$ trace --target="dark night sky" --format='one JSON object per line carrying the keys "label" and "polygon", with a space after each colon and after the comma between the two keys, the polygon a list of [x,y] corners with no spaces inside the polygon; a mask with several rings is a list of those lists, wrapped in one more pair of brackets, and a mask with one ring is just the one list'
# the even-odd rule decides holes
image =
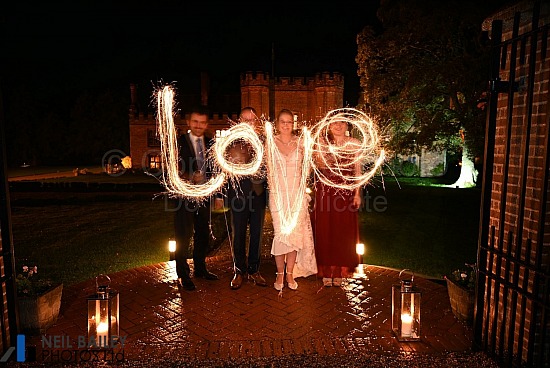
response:
{"label": "dark night sky", "polygon": [[214,92],[232,91],[239,93],[238,76],[243,71],[271,71],[271,50],[273,42],[275,53],[275,74],[279,76],[309,76],[322,71],[338,71],[344,73],[346,80],[345,103],[355,104],[359,87],[355,61],[356,49],[355,37],[362,27],[373,22],[378,1],[368,0],[360,2],[335,2],[331,5],[282,5],[271,2],[267,5],[254,4],[254,9],[231,1],[232,6],[199,2],[202,6],[190,5],[191,1],[169,2],[111,2],[116,4],[88,1],[53,5],[47,2],[32,4],[20,3],[2,11],[3,77],[7,89],[19,82],[32,84],[61,93],[82,88],[127,88],[130,82],[142,80],[171,82],[176,81],[177,88],[198,90],[198,86],[185,86],[187,76],[198,76],[202,70],[210,74]]}

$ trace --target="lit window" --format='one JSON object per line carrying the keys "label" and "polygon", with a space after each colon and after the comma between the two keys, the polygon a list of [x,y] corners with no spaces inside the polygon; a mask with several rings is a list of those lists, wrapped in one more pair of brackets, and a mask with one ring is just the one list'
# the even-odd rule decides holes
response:
{"label": "lit window", "polygon": [[161,167],[161,156],[159,155],[149,155],[149,168],[152,169],[160,169]]}

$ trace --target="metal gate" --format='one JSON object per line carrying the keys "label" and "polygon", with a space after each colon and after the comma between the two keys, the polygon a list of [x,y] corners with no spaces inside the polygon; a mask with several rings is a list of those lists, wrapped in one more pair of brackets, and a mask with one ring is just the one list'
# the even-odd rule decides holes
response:
{"label": "metal gate", "polygon": [[533,16],[525,22],[525,13],[514,13],[511,33],[503,42],[503,20],[492,20],[492,59],[489,94],[489,108],[486,126],[485,153],[478,258],[479,271],[476,295],[476,307],[474,323],[474,347],[486,352],[504,366],[550,367],[549,275],[550,251],[549,164],[550,160],[549,133],[549,90],[550,66],[548,48],[548,24],[541,26],[541,1],[531,2]]}
{"label": "metal gate", "polygon": [[14,275],[14,261],[12,237],[11,226],[11,215],[8,184],[6,169],[6,156],[4,132],[2,95],[0,90],[0,273],[1,303],[0,310],[1,314],[0,319],[0,352],[2,357],[5,351],[15,344],[17,331],[17,311],[15,298],[16,294]]}

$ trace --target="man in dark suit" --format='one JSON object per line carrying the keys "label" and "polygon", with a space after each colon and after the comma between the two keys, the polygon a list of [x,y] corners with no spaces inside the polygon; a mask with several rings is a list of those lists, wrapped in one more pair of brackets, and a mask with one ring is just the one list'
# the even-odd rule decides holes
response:
{"label": "man in dark suit", "polygon": [[[195,286],[190,277],[190,268],[187,262],[191,237],[193,237],[194,245],[193,250],[194,276],[210,280],[218,280],[218,276],[208,271],[205,262],[209,241],[210,231],[209,227],[210,209],[210,198],[200,203],[182,197],[178,202],[174,220],[175,234],[177,246],[175,253],[176,269],[179,285],[187,290],[194,290]],[[192,109],[187,123],[190,131],[182,135],[178,141],[180,164],[180,175],[186,180],[194,184],[201,184],[207,181],[210,174],[206,158],[206,152],[213,142],[211,138],[204,135],[208,126],[209,113],[206,107],[199,106]]]}
{"label": "man in dark suit", "polygon": [[[248,177],[241,179],[236,187],[230,186],[228,192],[228,198],[231,210],[234,268],[234,275],[230,283],[231,289],[239,289],[245,276],[257,286],[267,286],[266,279],[259,273],[263,227],[267,202],[267,190],[266,180],[260,175],[252,178]],[[232,147],[231,156],[236,159],[249,162],[251,153],[249,145],[242,143]],[[248,123],[256,127],[258,120],[255,109],[251,107],[246,107],[241,110],[239,121]],[[248,257],[246,253],[246,236],[249,227],[249,236]]]}

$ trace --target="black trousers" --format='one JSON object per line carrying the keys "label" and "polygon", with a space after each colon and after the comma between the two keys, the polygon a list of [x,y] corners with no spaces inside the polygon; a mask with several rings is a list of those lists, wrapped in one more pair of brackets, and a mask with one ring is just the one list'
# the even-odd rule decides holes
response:
{"label": "black trousers", "polygon": [[[232,240],[236,272],[254,274],[259,270],[260,262],[262,237],[267,198],[265,189],[261,194],[256,194],[253,189],[242,193],[230,193],[229,197],[231,212]],[[250,233],[250,239],[248,247],[248,258],[246,252],[246,246],[247,230],[248,226]]]}
{"label": "black trousers", "polygon": [[176,270],[178,277],[189,276],[190,270],[187,260],[190,254],[190,248],[191,238],[193,238],[193,258],[195,270],[206,270],[206,265],[205,260],[208,248],[210,236],[209,222],[210,214],[210,201],[208,200],[199,204],[194,203],[184,199],[180,199],[177,204],[174,221],[175,236],[177,248],[175,252]]}

